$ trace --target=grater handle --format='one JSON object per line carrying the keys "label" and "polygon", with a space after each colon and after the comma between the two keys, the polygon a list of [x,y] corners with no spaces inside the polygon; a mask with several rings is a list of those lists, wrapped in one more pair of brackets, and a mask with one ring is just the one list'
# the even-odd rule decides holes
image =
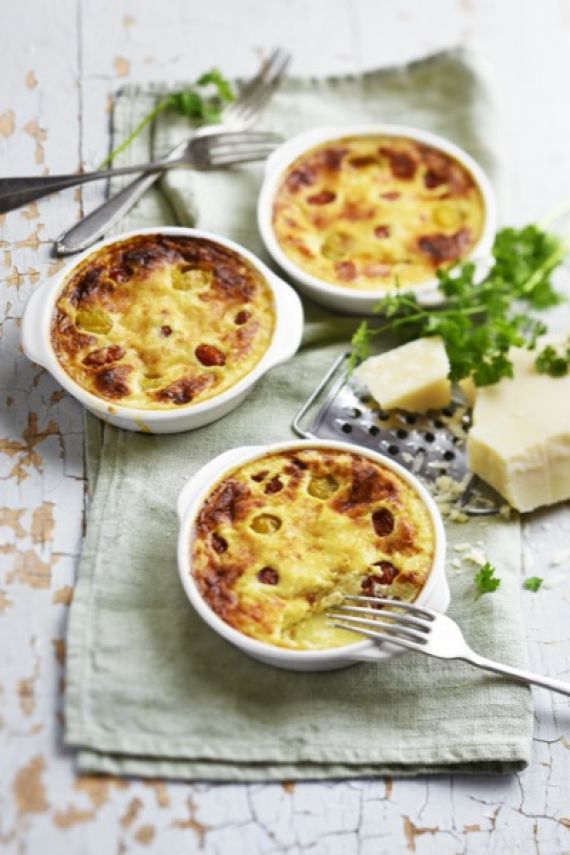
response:
{"label": "grater handle", "polygon": [[303,421],[308,411],[326,387],[341,365],[349,356],[351,352],[347,351],[341,354],[334,362],[331,367],[294,417],[292,421],[291,426],[295,433],[302,438],[307,439],[318,439],[317,435],[307,430],[303,426]]}
{"label": "grater handle", "polygon": [[[473,517],[492,516],[499,514],[500,510],[499,502],[501,502],[501,498],[497,493],[482,482],[478,475],[473,474],[467,484],[463,493],[459,501],[459,505],[464,512]],[[474,491],[481,483],[489,489],[496,495],[495,504],[488,506],[483,506],[475,505],[470,503]]]}

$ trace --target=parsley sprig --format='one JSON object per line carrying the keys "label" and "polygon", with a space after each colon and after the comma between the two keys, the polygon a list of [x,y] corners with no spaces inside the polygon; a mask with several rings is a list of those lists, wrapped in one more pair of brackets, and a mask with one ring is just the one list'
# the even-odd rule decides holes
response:
{"label": "parsley sprig", "polygon": [[523,588],[530,591],[537,592],[540,588],[543,583],[543,578],[537,576],[533,576],[525,579],[523,583]]}
{"label": "parsley sprig", "polygon": [[166,110],[171,110],[197,123],[215,124],[220,121],[223,106],[235,100],[235,96],[231,85],[218,69],[213,68],[203,74],[187,89],[171,93],[158,101],[156,105],[141,121],[121,144],[111,152],[99,166],[99,170],[111,164],[116,157],[125,150],[142,131],[148,125],[155,121],[160,114]]}
{"label": "parsley sprig", "polygon": [[495,576],[496,570],[494,566],[488,561],[483,564],[479,570],[474,576],[474,582],[476,590],[475,599],[479,599],[484,593],[492,593],[501,585],[501,579]]}
{"label": "parsley sprig", "polygon": [[535,361],[535,367],[539,373],[547,374],[553,377],[559,377],[566,376],[570,369],[570,336],[563,345],[559,349],[551,345],[547,345],[538,355]]}
{"label": "parsley sprig", "polygon": [[428,309],[419,303],[415,294],[399,291],[382,299],[375,308],[387,321],[374,328],[366,321],[362,322],[352,338],[351,368],[369,356],[372,338],[384,332],[396,332],[403,341],[425,336],[442,336],[450,362],[450,379],[455,381],[471,375],[478,386],[489,385],[506,376],[512,376],[513,368],[507,352],[511,346],[534,348],[537,338],[547,330],[541,321],[528,315],[528,309],[544,309],[557,304],[562,299],[553,286],[552,272],[562,261],[569,247],[562,239],[533,224],[520,229],[506,228],[497,233],[493,247],[493,262],[488,272],[481,280],[474,263],[467,262],[454,267],[437,271],[438,287],[445,299],[445,305]]}

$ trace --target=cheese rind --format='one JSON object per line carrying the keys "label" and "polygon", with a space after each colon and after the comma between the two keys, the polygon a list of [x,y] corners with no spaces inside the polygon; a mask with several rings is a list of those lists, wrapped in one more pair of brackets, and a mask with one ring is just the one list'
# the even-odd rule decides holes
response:
{"label": "cheese rind", "polygon": [[470,469],[497,490],[517,510],[525,512],[570,498],[570,376],[555,378],[538,373],[534,367],[537,351],[512,348],[509,354],[514,370],[514,378],[504,378],[498,383],[491,386],[478,388],[473,414],[473,426],[469,433],[467,443],[468,464]]}
{"label": "cheese rind", "polygon": [[451,386],[448,376],[450,365],[442,338],[436,336],[418,339],[367,360],[355,372],[356,376],[367,388],[376,401],[385,409],[398,408],[419,413],[448,406],[450,400]]}

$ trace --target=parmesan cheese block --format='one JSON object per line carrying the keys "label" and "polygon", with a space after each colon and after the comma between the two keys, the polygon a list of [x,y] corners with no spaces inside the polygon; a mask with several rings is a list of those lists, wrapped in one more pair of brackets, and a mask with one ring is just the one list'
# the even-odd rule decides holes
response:
{"label": "parmesan cheese block", "polygon": [[478,387],[473,414],[473,426],[469,432],[467,444],[468,464],[471,470],[496,489],[516,509],[524,512],[570,498],[570,375],[556,378],[538,373],[534,366],[537,352],[512,347],[510,354],[514,369],[514,378],[505,378],[490,387]]}
{"label": "parmesan cheese block", "polygon": [[367,388],[376,401],[385,409],[398,408],[419,413],[444,407],[449,404],[451,387],[448,375],[450,366],[444,344],[440,337],[429,337],[418,339],[367,360],[355,372],[357,377]]}
{"label": "parmesan cheese block", "polygon": [[477,388],[471,375],[458,381],[458,385],[464,396],[465,400],[469,407],[473,407],[475,402],[477,392]]}

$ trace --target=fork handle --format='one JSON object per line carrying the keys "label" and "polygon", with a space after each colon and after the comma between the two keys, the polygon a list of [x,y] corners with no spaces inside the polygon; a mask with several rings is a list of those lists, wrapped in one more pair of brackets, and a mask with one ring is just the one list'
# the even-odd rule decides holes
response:
{"label": "fork handle", "polygon": [[129,166],[80,174],[74,174],[51,176],[12,177],[0,179],[0,214],[9,211],[54,192],[76,186],[110,177],[143,172],[158,172],[182,165],[180,162],[174,160],[168,161],[164,160],[145,164]]}
{"label": "fork handle", "polygon": [[546,677],[527,671],[511,667],[472,653],[473,654],[459,657],[481,669],[508,676],[525,683],[537,685],[542,687],[570,697],[570,683],[563,681]]}
{"label": "fork handle", "polygon": [[160,173],[149,173],[141,176],[128,184],[121,190],[97,207],[73,226],[62,233],[55,242],[56,255],[69,255],[86,249],[104,235],[138,200],[160,177]]}
{"label": "fork handle", "polygon": [[[74,225],[59,236],[55,243],[56,255],[69,255],[86,249],[99,239],[123,217],[138,200],[160,177],[161,173],[153,172],[144,174],[129,183],[125,187],[105,201]],[[182,156],[188,140],[184,140],[171,148],[164,160],[176,159]],[[205,127],[200,133],[206,134]]]}

